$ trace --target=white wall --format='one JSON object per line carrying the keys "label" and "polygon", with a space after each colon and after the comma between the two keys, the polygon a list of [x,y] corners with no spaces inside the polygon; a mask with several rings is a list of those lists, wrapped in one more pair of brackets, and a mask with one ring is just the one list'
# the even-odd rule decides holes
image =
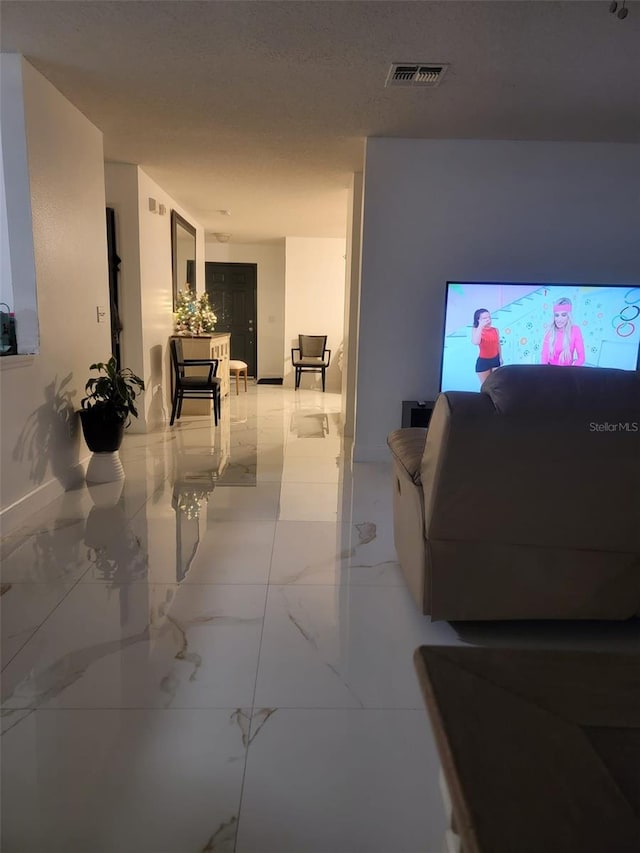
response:
{"label": "white wall", "polygon": [[212,240],[206,243],[206,262],[243,263],[257,263],[257,328],[258,332],[257,351],[257,378],[280,378],[284,376],[283,356],[284,338],[285,264],[285,239],[266,243],[248,244],[221,243]]}
{"label": "white wall", "polygon": [[[142,329],[144,353],[144,376],[147,389],[145,396],[146,429],[153,429],[163,425],[167,421],[170,410],[170,359],[168,351],[168,340],[173,331],[171,240],[170,212],[173,208],[196,229],[196,277],[198,290],[204,290],[204,268],[205,246],[204,229],[191,213],[180,206],[140,168],[139,171],[139,194],[140,262],[143,321]],[[148,202],[150,196],[166,206],[166,216],[150,212]]]}
{"label": "white wall", "polygon": [[[326,391],[340,392],[342,387],[342,375],[344,326],[345,270],[346,241],[342,238],[309,238],[287,237],[285,248],[285,309],[284,342],[285,384],[293,388],[294,373],[291,363],[291,347],[298,347],[298,334],[319,335],[327,334],[327,346],[331,351],[331,364],[326,376]],[[321,387],[320,373],[303,373],[301,387]]]}
{"label": "white wall", "polygon": [[[96,306],[108,304],[108,286],[102,134],[35,69],[22,61],[25,122],[31,202],[34,253],[40,330],[40,354],[25,358],[6,358],[1,361],[1,503],[4,523],[18,511],[12,506],[41,486],[67,485],[80,455],[84,455],[73,411],[79,407],[91,363],[109,351],[109,324],[97,324]],[[15,211],[8,203],[8,225],[13,259],[13,216],[23,217],[23,210]],[[14,268],[13,284],[16,295],[21,285]]]}
{"label": "white wall", "polygon": [[[137,165],[109,163],[105,167],[107,202],[116,212],[117,250],[122,261],[119,285],[121,304],[123,365],[130,368],[144,379],[146,388],[138,419],[132,422],[131,430],[135,432],[151,431],[164,425],[170,411],[170,361],[168,353],[168,340],[173,331],[172,295],[171,234],[170,210],[174,209],[196,228],[196,269],[198,289],[204,289],[204,230],[190,213],[180,206]],[[149,197],[166,207],[166,214],[162,216],[149,210]]]}
{"label": "white wall", "polygon": [[367,140],[365,173],[363,243],[358,366],[355,460],[387,460],[386,434],[400,425],[402,399],[432,399],[438,390],[446,280],[501,280],[528,282],[638,283],[640,279],[640,146],[631,144],[374,139]]}
{"label": "white wall", "polygon": [[345,286],[347,290],[344,311],[344,363],[342,389],[342,408],[344,420],[344,436],[350,438],[354,437],[355,423],[357,371],[357,357],[359,314],[362,235],[363,173],[353,173],[347,217],[347,243],[346,276]]}

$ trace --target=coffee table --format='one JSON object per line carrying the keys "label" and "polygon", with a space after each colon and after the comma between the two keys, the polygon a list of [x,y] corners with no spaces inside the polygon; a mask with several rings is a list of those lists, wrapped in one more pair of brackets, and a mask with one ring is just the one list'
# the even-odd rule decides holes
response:
{"label": "coffee table", "polygon": [[416,650],[414,657],[452,802],[454,825],[465,853],[636,853],[640,850],[640,655],[605,652],[423,646]]}

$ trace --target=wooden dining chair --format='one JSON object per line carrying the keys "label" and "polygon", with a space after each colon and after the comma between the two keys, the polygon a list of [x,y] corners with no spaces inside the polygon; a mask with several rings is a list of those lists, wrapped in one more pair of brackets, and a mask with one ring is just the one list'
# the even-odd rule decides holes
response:
{"label": "wooden dining chair", "polygon": [[295,389],[299,388],[301,376],[304,371],[321,372],[322,376],[322,390],[325,391],[325,379],[326,371],[330,364],[331,350],[326,348],[327,335],[305,335],[299,334],[299,347],[291,350],[292,365],[295,369]]}
{"label": "wooden dining chair", "polygon": [[[213,402],[214,421],[217,426],[220,415],[221,405],[221,395],[220,391],[221,379],[215,375],[218,367],[218,359],[184,359],[182,349],[182,341],[178,338],[173,338],[169,341],[174,374],[172,409],[170,423],[171,427],[175,420],[181,417],[182,404],[184,399],[201,399],[212,398]],[[206,375],[197,376],[185,375],[188,367],[209,367]]]}

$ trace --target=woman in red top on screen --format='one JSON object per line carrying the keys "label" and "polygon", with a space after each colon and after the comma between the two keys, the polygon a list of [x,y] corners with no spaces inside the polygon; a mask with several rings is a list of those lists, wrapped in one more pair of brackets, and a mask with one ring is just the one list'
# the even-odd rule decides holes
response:
{"label": "woman in red top on screen", "polygon": [[502,365],[502,360],[498,329],[492,326],[490,313],[487,309],[481,308],[474,311],[471,339],[472,343],[479,346],[479,356],[476,362],[476,372],[481,385],[494,369],[496,369]]}
{"label": "woman in red top on screen", "polygon": [[584,364],[585,356],[582,334],[578,326],[573,324],[571,317],[572,305],[570,298],[562,297],[553,305],[554,317],[553,323],[545,335],[542,348],[541,363],[562,366],[579,366]]}

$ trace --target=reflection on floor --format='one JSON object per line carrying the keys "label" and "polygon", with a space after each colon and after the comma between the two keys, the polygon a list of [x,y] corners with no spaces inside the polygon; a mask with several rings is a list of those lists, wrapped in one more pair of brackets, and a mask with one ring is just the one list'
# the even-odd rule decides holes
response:
{"label": "reflection on floor", "polygon": [[2,850],[125,853],[308,853],[440,853],[447,823],[438,783],[438,762],[412,663],[413,648],[424,643],[529,643],[638,648],[635,626],[456,626],[431,623],[417,612],[399,574],[392,542],[390,465],[349,464],[349,449],[341,435],[340,396],[258,385],[225,401],[218,429],[205,418],[185,418],[163,433],[127,436],[122,452],[126,482],[67,493],[3,542],[2,605]]}

